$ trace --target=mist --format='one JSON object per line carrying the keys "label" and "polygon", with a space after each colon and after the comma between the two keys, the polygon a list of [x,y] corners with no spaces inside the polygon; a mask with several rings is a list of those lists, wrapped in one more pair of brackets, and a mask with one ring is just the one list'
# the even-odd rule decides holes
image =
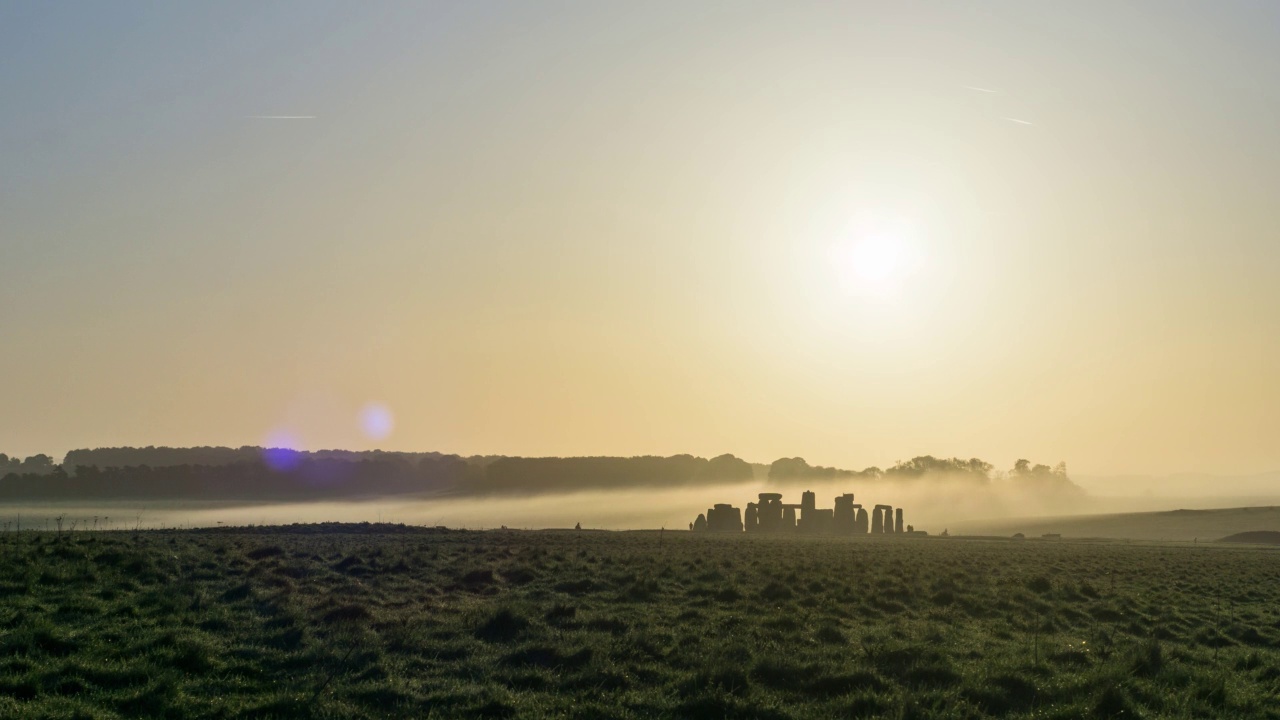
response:
{"label": "mist", "polygon": [[696,516],[718,502],[744,507],[762,492],[782,492],[786,502],[799,502],[802,490],[817,492],[819,507],[830,507],[835,496],[851,491],[862,505],[888,504],[904,509],[907,524],[935,533],[960,520],[1089,511],[1096,507],[1084,496],[1056,497],[1021,492],[1005,483],[980,484],[969,478],[929,478],[913,481],[836,481],[782,485],[776,482],[756,481],[681,488],[597,490],[514,496],[400,496],[354,500],[277,503],[230,503],[186,501],[146,502],[39,502],[7,504],[0,516],[0,522],[21,522],[25,528],[41,528],[61,516],[65,528],[75,521],[82,530],[97,520],[98,527],[129,528],[203,527],[324,522],[384,522],[471,529],[513,528],[530,529],[575,527],[616,530],[647,529],[686,529]]}
{"label": "mist", "polygon": [[1165,476],[1083,476],[1072,479],[1089,495],[1093,504],[1105,512],[1140,512],[1173,509],[1196,509],[1272,505],[1280,505],[1280,472],[1254,475],[1222,476],[1203,474],[1184,474]]}
{"label": "mist", "polygon": [[1228,478],[1201,476],[1104,478],[1085,477],[1055,485],[1032,485],[999,475],[989,480],[969,476],[935,473],[912,479],[862,478],[807,479],[781,482],[757,474],[755,480],[669,488],[635,487],[512,495],[400,495],[359,499],[328,499],[299,502],[263,502],[191,500],[119,500],[7,503],[0,514],[6,529],[56,529],[60,517],[64,529],[145,529],[258,525],[324,522],[377,522],[481,530],[499,528],[533,529],[582,527],[607,530],[686,529],[697,516],[719,502],[743,508],[763,492],[782,492],[785,502],[799,502],[802,491],[814,490],[819,507],[832,507],[834,497],[851,491],[864,507],[885,504],[904,509],[905,523],[925,532],[978,533],[1005,529],[1009,520],[1193,509],[1280,505],[1275,475]]}

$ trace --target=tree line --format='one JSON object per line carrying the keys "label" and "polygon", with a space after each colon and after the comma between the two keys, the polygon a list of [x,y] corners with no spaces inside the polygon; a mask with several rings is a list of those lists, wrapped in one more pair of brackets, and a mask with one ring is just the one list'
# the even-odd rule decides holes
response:
{"label": "tree line", "polygon": [[22,459],[15,457],[10,457],[6,454],[0,452],[0,476],[11,474],[44,475],[53,473],[56,467],[53,458],[44,454],[39,454]]}
{"label": "tree line", "polygon": [[[148,446],[144,447],[120,447],[73,450],[67,453],[62,465],[69,469],[81,466],[112,467],[160,467],[190,465],[216,466],[255,462],[263,458],[265,448],[254,446],[229,447],[207,446],[184,448]],[[417,462],[423,459],[444,457],[440,452],[405,453],[378,450],[366,451],[353,451],[331,449],[312,451],[290,451],[308,459],[322,459],[354,461],[400,461]]]}
{"label": "tree line", "polygon": [[966,479],[983,485],[994,480],[1009,480],[1026,487],[1041,486],[1074,486],[1068,476],[1066,464],[1062,462],[1053,467],[1041,464],[1032,465],[1028,460],[1018,459],[1013,468],[1006,472],[997,472],[992,464],[977,458],[938,458],[926,455],[899,462],[886,469],[872,466],[859,471],[809,465],[803,458],[781,458],[771,464],[768,475],[769,481],[784,483],[845,479],[905,481],[932,478]]}
{"label": "tree line", "polygon": [[[673,456],[538,458],[504,457],[463,457],[438,453],[409,453],[322,451],[313,452],[256,448],[193,448],[189,454],[175,448],[76,450],[66,456],[77,465],[51,465],[48,472],[27,473],[22,465],[0,477],[0,501],[84,499],[171,499],[275,501],[397,495],[420,493],[469,495],[522,494],[631,487],[671,487],[752,480],[753,466],[729,454],[710,459],[686,455]],[[139,463],[116,466],[96,464],[115,461]]]}
{"label": "tree line", "polygon": [[[251,447],[147,448],[110,448],[71,451],[60,465],[44,454],[18,461],[0,453],[0,501],[40,500],[161,499],[286,501],[431,493],[456,495],[527,494],[632,488],[666,488],[749,482],[756,476],[756,466],[729,454],[708,459],[691,455],[619,457],[464,457],[439,453],[360,452],[335,450],[305,451]],[[802,458],[781,458],[767,467],[769,483],[813,482],[840,479],[905,481],[937,476],[964,477],[987,483],[993,476],[993,466],[981,460],[920,456],[883,470],[873,467],[858,471],[810,465]],[[1020,460],[1011,471],[994,475],[1021,482],[1028,490],[1052,484],[1072,487],[1064,463],[1053,468]]]}

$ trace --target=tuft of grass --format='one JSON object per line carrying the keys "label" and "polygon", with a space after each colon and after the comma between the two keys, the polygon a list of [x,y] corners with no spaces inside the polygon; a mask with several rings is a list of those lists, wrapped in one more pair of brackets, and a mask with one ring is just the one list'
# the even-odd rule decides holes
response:
{"label": "tuft of grass", "polygon": [[371,619],[372,615],[368,609],[361,605],[355,604],[347,604],[334,609],[322,616],[321,622],[326,625],[360,623]]}
{"label": "tuft of grass", "polygon": [[475,629],[474,633],[477,638],[489,643],[510,643],[523,634],[529,626],[528,620],[509,609],[503,608],[490,615]]}
{"label": "tuft of grass", "polygon": [[246,553],[245,556],[250,559],[256,561],[284,555],[285,553],[284,549],[277,545],[259,547]]}

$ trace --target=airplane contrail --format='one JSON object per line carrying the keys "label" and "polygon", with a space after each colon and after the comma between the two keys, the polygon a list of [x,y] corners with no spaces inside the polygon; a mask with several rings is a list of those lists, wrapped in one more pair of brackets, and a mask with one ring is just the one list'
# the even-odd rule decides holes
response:
{"label": "airplane contrail", "polygon": [[1032,122],[1016,118],[1010,117],[1004,117],[1003,119],[1007,121],[1022,125],[1033,126],[1035,125]]}
{"label": "airplane contrail", "polygon": [[317,116],[311,115],[250,115],[252,116],[245,116],[249,119],[278,120],[292,120],[317,119]]}
{"label": "airplane contrail", "polygon": [[1001,91],[998,90],[974,86],[962,85],[961,88],[977,92],[992,94],[997,94]]}

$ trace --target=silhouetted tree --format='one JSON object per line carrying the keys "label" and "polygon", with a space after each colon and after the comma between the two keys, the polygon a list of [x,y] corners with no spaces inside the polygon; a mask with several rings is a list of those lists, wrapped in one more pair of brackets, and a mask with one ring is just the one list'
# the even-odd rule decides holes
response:
{"label": "silhouetted tree", "polygon": [[53,458],[44,454],[39,454],[28,457],[23,461],[17,471],[24,474],[42,475],[52,473],[55,468]]}
{"label": "silhouetted tree", "polygon": [[768,478],[772,481],[795,481],[806,480],[813,481],[857,477],[860,473],[831,467],[811,466],[802,458],[780,458],[771,464]]}
{"label": "silhouetted tree", "polygon": [[[507,457],[494,460],[485,467],[483,477],[475,484],[468,484],[469,489],[481,492],[499,493],[531,493],[558,490],[678,486],[706,481],[701,471],[709,464],[707,460],[689,455],[677,455],[667,458],[651,456],[633,457],[523,458]],[[732,466],[722,461],[720,467]]]}
{"label": "silhouetted tree", "polygon": [[885,477],[892,479],[917,479],[929,476],[960,476],[983,482],[988,481],[993,468],[991,464],[976,458],[965,460],[958,458],[936,458],[932,456],[919,456],[905,462],[900,461],[884,472]]}
{"label": "silhouetted tree", "polygon": [[754,474],[750,464],[730,454],[725,454],[711,459],[702,466],[698,475],[699,479],[709,482],[726,482],[749,481],[753,479]]}
{"label": "silhouetted tree", "polygon": [[1051,468],[1047,465],[1041,464],[1032,465],[1028,460],[1019,459],[1008,475],[1010,481],[1020,489],[1041,494],[1048,492],[1075,495],[1083,495],[1084,491],[1068,478],[1066,462],[1061,462]]}
{"label": "silhouetted tree", "polygon": [[[175,448],[149,446],[144,448],[125,447],[71,450],[64,458],[63,465],[69,468],[77,468],[81,466],[114,467],[144,466],[159,467],[190,465],[217,466],[259,461],[268,449],[256,446]],[[426,458],[444,457],[439,452],[414,453],[387,452],[379,450],[365,451],[319,450],[315,451],[296,451],[299,459],[361,461],[403,461],[414,463]]]}

